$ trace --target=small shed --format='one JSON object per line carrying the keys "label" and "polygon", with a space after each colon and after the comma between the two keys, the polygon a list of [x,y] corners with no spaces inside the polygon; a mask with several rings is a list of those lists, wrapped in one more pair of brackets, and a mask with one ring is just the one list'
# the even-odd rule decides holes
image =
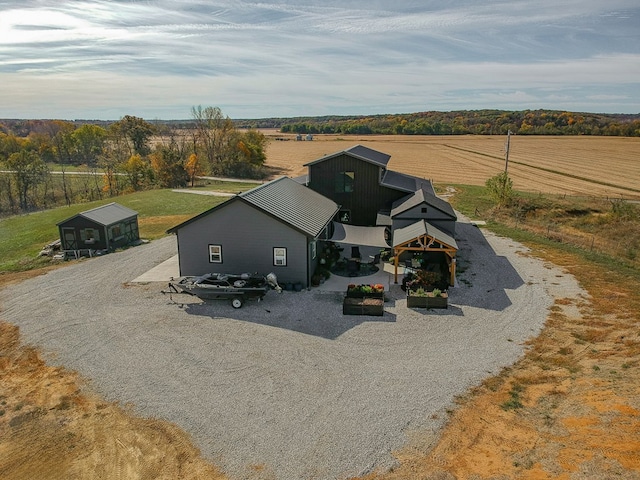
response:
{"label": "small shed", "polygon": [[117,248],[139,241],[138,213],[135,211],[116,203],[111,203],[106,205],[82,212],[57,224],[61,241],[61,250],[76,257],[84,255],[92,256],[96,251],[112,251]]}

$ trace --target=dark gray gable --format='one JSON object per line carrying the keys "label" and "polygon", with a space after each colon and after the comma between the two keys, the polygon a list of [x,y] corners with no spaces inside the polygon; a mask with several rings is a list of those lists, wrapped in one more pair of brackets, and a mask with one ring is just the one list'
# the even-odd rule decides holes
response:
{"label": "dark gray gable", "polygon": [[339,206],[334,202],[303,185],[287,177],[282,177],[240,194],[168,230],[167,233],[176,233],[179,229],[208,215],[234,201],[244,201],[301,232],[314,238],[318,236],[339,210]]}
{"label": "dark gray gable", "polygon": [[393,203],[391,213],[392,218],[404,212],[421,204],[426,204],[448,215],[453,219],[458,219],[453,209],[449,203],[424,189],[420,189],[415,192]]}
{"label": "dark gray gable", "polygon": [[82,217],[104,226],[108,226],[128,219],[136,216],[137,212],[121,205],[116,203],[112,203],[82,212],[59,223],[57,225],[63,224],[76,217]]}
{"label": "dark gray gable", "polygon": [[362,145],[356,145],[348,149],[328,155],[314,161],[304,164],[304,166],[310,166],[336,157],[345,154],[376,165],[385,168],[387,165],[390,158],[390,155],[371,149]]}

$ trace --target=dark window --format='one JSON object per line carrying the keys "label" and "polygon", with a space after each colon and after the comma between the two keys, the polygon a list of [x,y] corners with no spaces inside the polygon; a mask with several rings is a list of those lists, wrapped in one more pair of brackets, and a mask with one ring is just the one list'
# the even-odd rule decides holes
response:
{"label": "dark window", "polygon": [[336,174],[335,181],[335,193],[349,193],[353,192],[354,184],[355,172],[351,171],[346,172],[340,172]]}
{"label": "dark window", "polygon": [[351,221],[351,214],[350,210],[344,209],[339,211],[339,221],[342,223],[350,223]]}
{"label": "dark window", "polygon": [[427,209],[426,207],[422,207],[421,209],[421,213],[427,213]]}

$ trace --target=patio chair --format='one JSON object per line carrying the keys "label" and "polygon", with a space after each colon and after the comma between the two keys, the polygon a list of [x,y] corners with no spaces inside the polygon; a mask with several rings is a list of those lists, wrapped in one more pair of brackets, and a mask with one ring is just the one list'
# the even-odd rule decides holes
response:
{"label": "patio chair", "polygon": [[371,261],[367,263],[368,266],[370,270],[375,270],[375,269],[380,262],[380,255],[379,253],[372,256],[368,256],[371,258]]}

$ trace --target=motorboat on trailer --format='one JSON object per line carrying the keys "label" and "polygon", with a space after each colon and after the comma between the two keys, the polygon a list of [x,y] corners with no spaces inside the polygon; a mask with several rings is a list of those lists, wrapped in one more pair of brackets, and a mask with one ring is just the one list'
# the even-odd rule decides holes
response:
{"label": "motorboat on trailer", "polygon": [[278,284],[275,273],[270,273],[265,276],[246,273],[236,274],[209,273],[198,276],[186,276],[169,282],[168,286],[169,290],[162,293],[183,293],[196,296],[204,300],[215,299],[231,299],[231,303],[234,308],[241,308],[246,298],[257,298],[259,302],[269,290],[274,289],[280,294],[283,290]]}

